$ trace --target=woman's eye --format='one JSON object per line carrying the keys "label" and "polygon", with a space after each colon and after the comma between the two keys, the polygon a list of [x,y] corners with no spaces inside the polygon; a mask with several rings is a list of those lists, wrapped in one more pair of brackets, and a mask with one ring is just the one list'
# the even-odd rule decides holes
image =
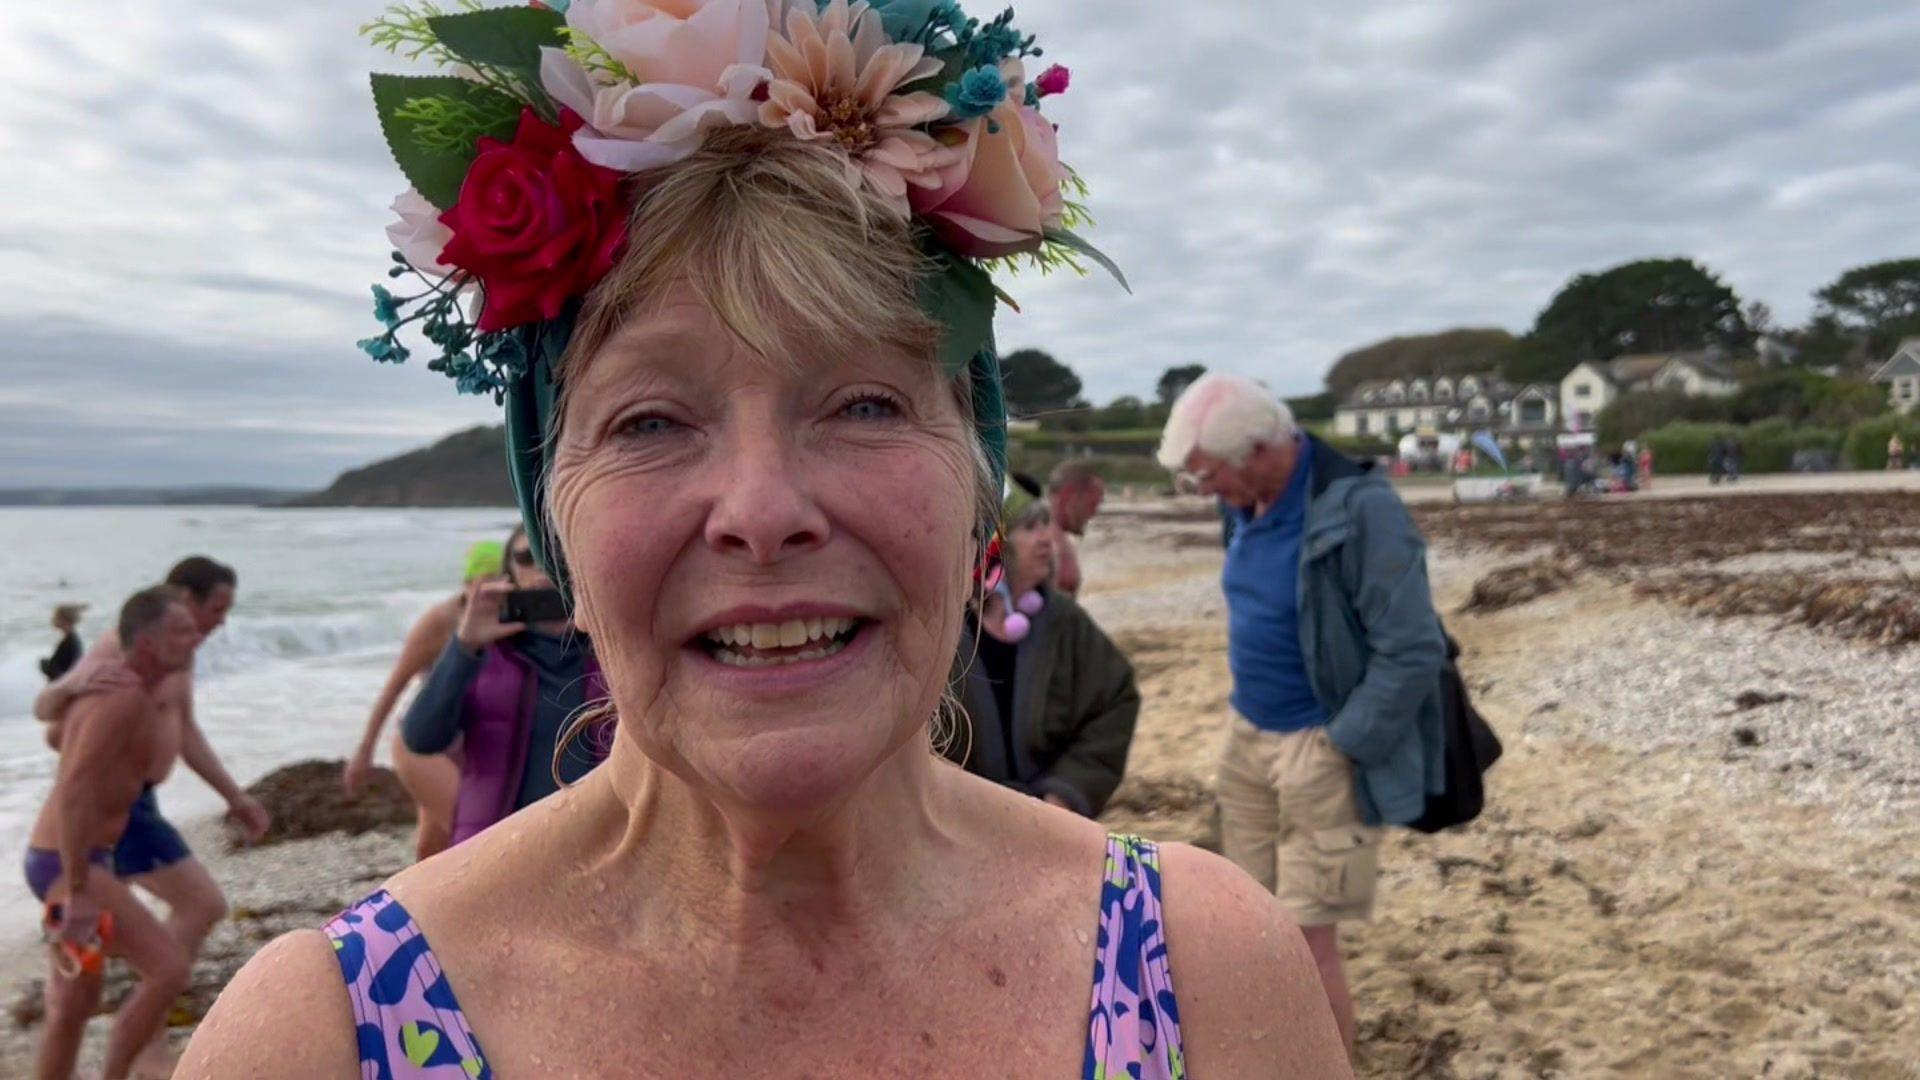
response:
{"label": "woman's eye", "polygon": [[850,401],[842,407],[842,414],[857,420],[883,420],[896,418],[901,415],[901,410],[897,402],[883,395],[865,395]]}
{"label": "woman's eye", "polygon": [[625,420],[618,426],[618,432],[623,435],[634,436],[655,436],[672,432],[678,425],[667,417],[656,415],[642,415]]}

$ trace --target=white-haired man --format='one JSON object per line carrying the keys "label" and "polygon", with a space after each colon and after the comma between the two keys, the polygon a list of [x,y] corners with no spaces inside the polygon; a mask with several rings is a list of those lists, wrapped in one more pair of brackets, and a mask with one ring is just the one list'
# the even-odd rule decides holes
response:
{"label": "white-haired man", "polygon": [[1229,663],[1233,679],[1231,727],[1219,769],[1218,790],[1225,853],[1287,905],[1304,929],[1343,1036],[1352,1047],[1356,1023],[1336,940],[1337,923],[1371,917],[1381,826],[1417,819],[1441,778],[1439,681],[1446,643],[1427,585],[1424,541],[1388,481],[1298,429],[1287,407],[1253,379],[1210,373],[1193,383],[1172,406],[1157,458],[1201,493],[1225,501],[1234,520],[1222,579],[1229,612]]}

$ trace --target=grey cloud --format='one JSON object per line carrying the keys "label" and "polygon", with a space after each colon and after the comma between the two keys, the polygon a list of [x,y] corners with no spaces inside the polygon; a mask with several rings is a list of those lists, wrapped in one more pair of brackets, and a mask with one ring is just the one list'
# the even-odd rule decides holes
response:
{"label": "grey cloud", "polygon": [[343,302],[359,299],[355,295],[294,280],[282,279],[239,273],[201,273],[185,279],[186,284],[234,293],[292,297],[332,302]]}
{"label": "grey cloud", "polygon": [[[1568,276],[1637,257],[1693,254],[1787,321],[1806,315],[1810,292],[1850,265],[1908,254],[1920,227],[1920,98],[1909,73],[1920,44],[1920,11],[1869,0],[1558,5],[1526,0],[1348,0],[1344,3],[1021,0],[1018,21],[1074,72],[1073,90],[1047,104],[1068,159],[1093,186],[1094,240],[1123,263],[1137,290],[1130,298],[1102,277],[1008,280],[1027,313],[1004,318],[1002,344],[1046,346],[1079,370],[1093,399],[1148,392],[1164,365],[1194,361],[1260,376],[1286,393],[1310,390],[1338,352],[1384,335],[1459,325],[1523,326]],[[385,205],[402,185],[370,116],[365,71],[398,66],[368,50],[353,33],[385,0],[300,5],[164,0],[121,26],[37,5],[0,14],[0,41],[25,41],[24,63],[0,66],[0,142],[21,174],[0,214],[0,333],[64,323],[57,340],[34,337],[34,356],[5,352],[8,384],[38,393],[31,406],[0,392],[0,421],[65,424],[108,446],[84,468],[111,469],[114,430],[148,441],[118,460],[211,470],[211,456],[173,440],[199,425],[209,444],[238,448],[253,472],[284,468],[317,482],[335,458],[486,418],[423,371],[380,371],[351,351],[369,327],[364,289],[383,272]],[[247,422],[290,420],[293,461]],[[121,430],[106,406],[48,411],[47,401],[130,403]],[[17,438],[0,441],[0,473],[28,466]],[[267,479],[213,470],[171,479]]]}

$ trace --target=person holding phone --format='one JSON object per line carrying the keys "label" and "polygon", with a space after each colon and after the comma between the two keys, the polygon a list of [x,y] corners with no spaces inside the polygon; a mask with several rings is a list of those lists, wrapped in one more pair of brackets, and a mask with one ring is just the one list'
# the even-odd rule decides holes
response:
{"label": "person holding phone", "polygon": [[[501,577],[507,553],[499,540],[485,540],[472,543],[465,557],[461,589],[422,613],[405,637],[396,663],[373,705],[356,749],[343,768],[342,783],[348,794],[356,792],[372,773],[374,755],[384,726],[407,688],[430,671],[457,629],[470,590],[477,581]],[[451,820],[460,778],[457,752],[417,755],[407,749],[403,737],[396,731],[390,747],[393,771],[417,807],[416,858],[425,859],[448,847],[451,839]]]}
{"label": "person holding phone", "polygon": [[455,846],[505,817],[581,778],[604,758],[604,750],[588,739],[574,740],[559,754],[572,717],[607,694],[589,643],[570,620],[561,595],[534,556],[523,529],[517,528],[507,542],[503,577],[472,582],[455,631],[401,723],[405,747],[415,754],[444,754],[459,741],[463,755],[449,841]]}

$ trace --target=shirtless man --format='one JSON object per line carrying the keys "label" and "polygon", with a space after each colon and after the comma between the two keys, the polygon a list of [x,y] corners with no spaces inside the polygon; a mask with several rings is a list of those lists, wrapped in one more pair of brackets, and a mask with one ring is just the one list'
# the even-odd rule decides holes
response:
{"label": "shirtless man", "polygon": [[58,778],[34,826],[25,861],[26,878],[35,895],[45,902],[55,942],[46,987],[46,1015],[35,1075],[46,1080],[70,1078],[86,1023],[98,1005],[103,978],[99,966],[81,967],[61,947],[98,945],[102,912],[110,913],[114,924],[107,945],[141,976],[136,990],[119,1009],[108,1045],[104,1076],[126,1077],[134,1059],[161,1029],[167,1010],[189,983],[192,961],[174,933],[157,919],[112,872],[111,854],[124,833],[154,756],[177,751],[178,730],[161,720],[155,694],[169,678],[190,666],[199,635],[192,616],[174,588],[159,585],[133,595],[122,609],[117,630],[125,660],[97,674],[71,703]]}
{"label": "shirtless man", "polygon": [[[220,888],[177,831],[160,813],[154,789],[168,777],[176,761],[182,759],[228,802],[229,812],[251,843],[264,835],[271,823],[267,811],[234,781],[198,726],[193,711],[193,674],[191,664],[171,675],[153,692],[162,727],[178,735],[158,742],[141,792],[113,854],[114,875],[161,899],[169,906],[167,924],[191,959],[198,956],[208,934],[227,914],[228,904]],[[165,582],[179,590],[201,640],[222,626],[234,601],[237,576],[231,568],[203,556],[192,556],[173,566]],[[109,632],[89,651],[69,674],[42,691],[35,703],[35,716],[49,722],[48,743],[60,750],[70,703],[75,694],[121,663],[120,639]],[[165,1047],[157,1044],[143,1064],[157,1064],[165,1058]]]}
{"label": "shirtless man", "polygon": [[1087,526],[1097,513],[1104,498],[1104,482],[1091,466],[1080,462],[1067,461],[1055,468],[1048,479],[1048,498],[1052,521],[1053,543],[1057,563],[1052,586],[1063,592],[1075,595],[1083,582],[1073,537],[1083,536]]}

